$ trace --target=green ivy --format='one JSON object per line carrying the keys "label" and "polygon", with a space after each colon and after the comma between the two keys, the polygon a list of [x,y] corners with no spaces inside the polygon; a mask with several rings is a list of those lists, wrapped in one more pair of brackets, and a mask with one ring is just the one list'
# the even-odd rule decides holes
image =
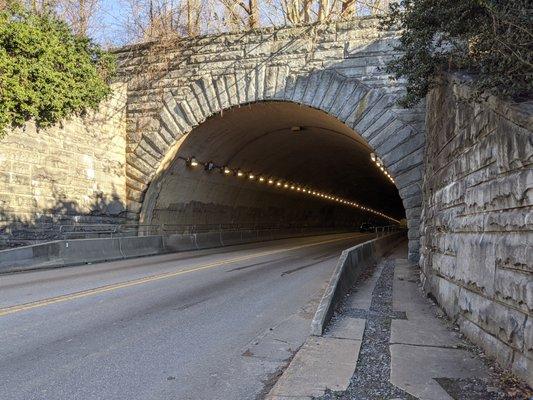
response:
{"label": "green ivy", "polygon": [[27,11],[20,6],[14,5],[0,11],[0,136],[10,127],[20,127],[30,120],[34,120],[38,127],[47,127],[71,115],[82,115],[87,109],[94,108],[110,93],[109,80],[115,69],[115,59],[86,37],[74,35],[67,24],[51,15],[38,15]]}
{"label": "green ivy", "polygon": [[382,17],[382,29],[400,29],[399,44],[397,48],[402,55],[388,64],[388,71],[398,78],[405,78],[407,82],[407,92],[400,102],[403,106],[409,107],[418,103],[437,82],[439,75],[444,71],[465,71],[473,78],[474,97],[489,93],[518,100],[530,98],[533,91],[533,11],[530,0],[403,0],[391,5],[391,13]]}

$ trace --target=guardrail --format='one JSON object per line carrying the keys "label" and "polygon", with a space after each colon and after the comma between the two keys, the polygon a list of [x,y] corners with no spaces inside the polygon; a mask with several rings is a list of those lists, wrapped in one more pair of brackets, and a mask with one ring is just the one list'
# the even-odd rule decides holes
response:
{"label": "guardrail", "polygon": [[21,242],[36,243],[42,241],[76,239],[105,238],[145,236],[159,235],[164,236],[179,234],[192,234],[212,232],[261,231],[288,229],[304,232],[311,229],[332,230],[355,229],[357,226],[319,226],[311,224],[291,223],[271,223],[267,224],[249,223],[203,224],[150,224],[128,223],[73,223],[65,224],[43,223],[27,225],[22,223],[9,224],[5,228],[0,228],[0,236],[7,240],[17,240]]}
{"label": "guardrail", "polygon": [[387,226],[378,226],[374,228],[374,232],[376,235],[376,237],[379,237],[390,234],[390,233],[399,232],[404,230],[405,229],[398,225],[389,225]]}

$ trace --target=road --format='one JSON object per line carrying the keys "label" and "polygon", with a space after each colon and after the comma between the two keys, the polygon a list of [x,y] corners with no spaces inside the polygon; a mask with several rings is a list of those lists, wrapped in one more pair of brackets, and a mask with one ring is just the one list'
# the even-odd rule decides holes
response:
{"label": "road", "polygon": [[178,399],[211,400],[258,399],[306,337],[313,314],[341,250],[372,238],[369,234],[352,233],[292,239],[65,268],[5,275],[0,275],[0,396],[2,400]]}

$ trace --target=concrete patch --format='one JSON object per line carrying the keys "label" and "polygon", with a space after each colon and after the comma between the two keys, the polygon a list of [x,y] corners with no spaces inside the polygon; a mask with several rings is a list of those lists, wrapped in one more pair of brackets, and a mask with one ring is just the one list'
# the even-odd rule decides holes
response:
{"label": "concrete patch", "polygon": [[284,361],[290,358],[293,354],[307,338],[307,330],[310,322],[310,318],[305,318],[297,314],[295,314],[278,325],[257,336],[243,349],[242,354],[244,356],[260,358],[266,360]]}
{"label": "concrete patch", "polygon": [[323,395],[327,388],[335,391],[346,390],[355,369],[361,343],[359,340],[342,339],[310,336],[296,355],[287,369],[266,398],[268,400],[291,398],[302,399]]}
{"label": "concrete patch", "polygon": [[488,372],[483,364],[466,350],[396,344],[390,346],[391,356],[391,383],[422,400],[453,400],[434,378],[462,378],[487,376]]}
{"label": "concrete patch", "polygon": [[392,320],[391,329],[391,344],[404,344],[447,347],[451,348],[461,346],[463,342],[456,333],[449,331],[437,318],[425,318],[409,319],[407,320]]}
{"label": "concrete patch", "polygon": [[343,339],[362,340],[366,323],[366,319],[350,318],[338,318],[332,323],[327,332],[324,336],[329,337]]}

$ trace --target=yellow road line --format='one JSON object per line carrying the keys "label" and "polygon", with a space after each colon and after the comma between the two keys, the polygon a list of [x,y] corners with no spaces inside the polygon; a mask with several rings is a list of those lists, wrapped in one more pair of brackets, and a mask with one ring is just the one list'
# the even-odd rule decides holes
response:
{"label": "yellow road line", "polygon": [[0,308],[0,317],[49,305],[90,296],[115,290],[139,285],[164,279],[172,278],[181,275],[189,273],[213,268],[233,263],[275,254],[338,241],[350,239],[361,236],[360,234],[347,237],[339,238],[315,243],[311,243],[282,249],[261,252],[250,255],[232,258],[198,266],[193,268],[172,272],[155,275],[124,282],[108,285],[64,295],[49,298],[28,303],[13,306],[5,308]]}

